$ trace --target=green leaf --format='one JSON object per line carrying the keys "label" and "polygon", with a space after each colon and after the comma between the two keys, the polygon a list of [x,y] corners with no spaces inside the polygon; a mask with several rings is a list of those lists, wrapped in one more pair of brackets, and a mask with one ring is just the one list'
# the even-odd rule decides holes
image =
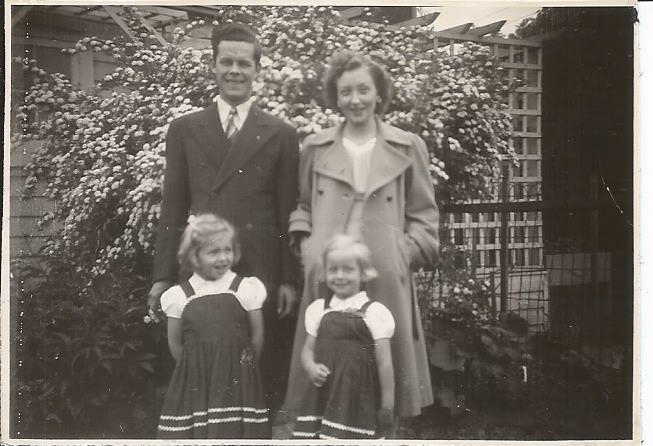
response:
{"label": "green leaf", "polygon": [[430,340],[429,360],[432,366],[436,367],[445,371],[451,371],[455,370],[459,371],[463,371],[464,369],[465,358],[459,355],[457,351],[449,341],[440,339]]}
{"label": "green leaf", "polygon": [[48,421],[55,422],[59,424],[62,424],[62,420],[54,413],[50,413],[46,416],[45,420]]}
{"label": "green leaf", "polygon": [[147,362],[139,362],[140,367],[151,373],[154,373],[154,368],[151,363]]}
{"label": "green leaf", "polygon": [[503,355],[501,349],[497,345],[493,339],[489,336],[482,334],[480,338],[481,342],[485,349],[486,353],[495,358],[500,359]]}

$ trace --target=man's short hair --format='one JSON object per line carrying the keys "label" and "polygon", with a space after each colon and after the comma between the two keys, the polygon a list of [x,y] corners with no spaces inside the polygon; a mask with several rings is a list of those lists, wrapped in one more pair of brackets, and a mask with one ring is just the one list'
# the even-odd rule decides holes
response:
{"label": "man's short hair", "polygon": [[217,60],[218,46],[221,41],[235,41],[252,43],[254,46],[254,60],[259,67],[262,50],[255,33],[249,26],[241,23],[232,22],[223,25],[215,26],[212,31],[211,41],[213,52],[213,60]]}

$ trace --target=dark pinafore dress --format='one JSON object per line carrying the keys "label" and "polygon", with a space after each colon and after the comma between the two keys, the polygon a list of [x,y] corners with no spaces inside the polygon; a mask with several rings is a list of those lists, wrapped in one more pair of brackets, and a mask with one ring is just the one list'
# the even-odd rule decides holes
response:
{"label": "dark pinafore dress", "polygon": [[[367,439],[376,438],[376,417],[380,402],[380,392],[375,354],[374,340],[363,318],[366,310],[373,301],[369,300],[358,311],[332,311],[323,315],[318,330],[314,353],[315,362],[325,364],[331,372],[323,387],[310,386],[303,398],[294,427],[293,438],[322,438]],[[329,307],[330,297],[325,302],[325,310]]]}
{"label": "dark pinafore dress", "polygon": [[[254,351],[250,341],[248,314],[234,295],[243,278],[236,276],[229,288],[230,292],[198,297],[187,303],[181,315],[183,351],[174,371],[164,402],[158,428],[158,438],[267,438],[270,434],[268,419],[268,410],[264,402],[261,381]],[[185,281],[180,285],[187,297],[193,296],[195,292],[189,282]]]}

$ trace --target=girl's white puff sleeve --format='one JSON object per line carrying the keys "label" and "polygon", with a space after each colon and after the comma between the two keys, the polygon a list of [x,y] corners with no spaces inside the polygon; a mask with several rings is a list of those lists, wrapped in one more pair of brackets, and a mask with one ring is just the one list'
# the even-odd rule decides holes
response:
{"label": "girl's white puff sleeve", "polygon": [[305,314],[305,328],[307,333],[313,337],[317,337],[317,333],[321,319],[324,314],[324,299],[315,299],[307,308]]}
{"label": "girl's white puff sleeve", "polygon": [[245,277],[242,281],[236,293],[236,296],[244,309],[247,311],[253,311],[262,308],[263,304],[267,297],[267,292],[263,283],[257,277]]}
{"label": "girl's white puff sleeve", "polygon": [[393,336],[395,328],[395,322],[391,312],[387,307],[379,302],[375,302],[370,304],[365,313],[364,320],[369,329],[373,339],[376,340],[386,338],[390,338]]}
{"label": "girl's white puff sleeve", "polygon": [[180,286],[177,285],[170,288],[163,293],[161,297],[161,308],[167,317],[177,318],[181,318],[182,313],[186,303],[187,298]]}

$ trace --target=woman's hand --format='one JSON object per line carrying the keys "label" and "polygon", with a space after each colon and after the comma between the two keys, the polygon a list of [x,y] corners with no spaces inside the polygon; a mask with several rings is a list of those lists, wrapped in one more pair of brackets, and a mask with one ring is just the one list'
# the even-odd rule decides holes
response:
{"label": "woman's hand", "polygon": [[312,362],[312,364],[308,364],[307,371],[311,381],[316,387],[322,387],[326,381],[331,372],[326,365],[319,363]]}

